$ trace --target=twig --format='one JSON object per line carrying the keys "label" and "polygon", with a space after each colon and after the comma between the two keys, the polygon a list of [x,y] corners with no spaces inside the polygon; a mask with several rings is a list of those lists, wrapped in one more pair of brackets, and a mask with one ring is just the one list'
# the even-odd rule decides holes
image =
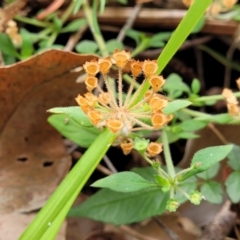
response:
{"label": "twig", "polygon": [[[239,44],[240,38],[240,26],[239,24],[235,32],[235,37],[228,50],[226,56],[227,60],[231,61],[233,57],[233,55],[236,49],[238,44]],[[226,66],[225,70],[224,83],[224,87],[227,88],[230,86],[231,74],[231,68],[228,66]]]}
{"label": "twig", "polygon": [[120,225],[120,229],[127,233],[128,234],[139,239],[140,240],[158,240],[158,239],[147,236],[145,236],[136,231],[125,225],[121,226]]}
{"label": "twig", "polygon": [[111,172],[116,173],[118,172],[110,160],[107,156],[106,154],[103,158],[104,161],[107,166],[111,171]]}
{"label": "twig", "polygon": [[101,172],[106,175],[111,175],[114,173],[108,169],[107,168],[100,164],[97,166],[97,169]]}
{"label": "twig", "polygon": [[179,238],[177,234],[166,226],[161,220],[156,217],[153,217],[154,221],[156,221],[159,226],[165,231],[170,238],[170,239],[174,240],[178,240]]}
{"label": "twig", "polygon": [[228,200],[223,206],[219,213],[217,214],[213,220],[204,230],[202,234],[197,240],[224,240],[224,239],[227,234],[231,229],[236,219],[236,213],[230,211],[231,202]]}
{"label": "twig", "polygon": [[117,37],[117,40],[121,42],[124,40],[126,31],[127,29],[131,28],[135,21],[142,6],[141,4],[136,4],[133,9],[132,14],[133,15],[130,15],[128,19],[120,31]]}
{"label": "twig", "polygon": [[75,34],[71,35],[64,49],[66,51],[72,51],[72,50],[80,39],[82,38],[82,36],[87,29],[88,27],[86,26],[78,30]]}
{"label": "twig", "polygon": [[221,133],[215,126],[213,123],[209,123],[208,126],[213,133],[219,138],[222,143],[227,145],[228,143],[228,141],[226,139]]}

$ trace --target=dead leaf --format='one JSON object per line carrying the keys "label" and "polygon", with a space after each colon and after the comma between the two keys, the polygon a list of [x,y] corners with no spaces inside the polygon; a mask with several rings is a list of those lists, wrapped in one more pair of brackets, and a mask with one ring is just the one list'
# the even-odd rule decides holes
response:
{"label": "dead leaf", "polygon": [[[34,218],[37,214],[27,214],[12,213],[8,214],[0,215],[0,240],[12,240],[19,239],[20,236],[25,229]],[[65,240],[66,230],[67,225],[66,220],[63,224],[56,237],[55,240]]]}
{"label": "dead leaf", "polygon": [[74,68],[96,57],[92,55],[82,55],[56,50],[51,50],[40,54],[26,61],[10,66],[0,68],[0,93],[0,113],[1,111],[0,132],[0,210],[0,214],[16,211],[20,212],[33,210],[41,207],[49,196],[53,191],[67,172],[70,166],[70,157],[66,155],[65,150],[62,144],[62,138],[46,121],[47,117],[46,110],[53,107],[60,106],[76,105],[74,99],[78,93],[86,92],[83,86],[74,82],[80,73],[71,71]]}

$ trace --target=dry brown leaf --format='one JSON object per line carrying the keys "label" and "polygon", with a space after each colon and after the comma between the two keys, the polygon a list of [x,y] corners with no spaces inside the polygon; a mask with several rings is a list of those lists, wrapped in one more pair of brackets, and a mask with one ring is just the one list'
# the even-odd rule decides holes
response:
{"label": "dry brown leaf", "polygon": [[[14,240],[19,239],[19,238],[22,233],[26,228],[31,221],[33,220],[36,215],[37,214],[27,214],[12,213],[8,214],[0,215],[0,240]],[[56,240],[65,240],[66,230],[66,226],[67,226],[66,222],[64,222],[55,239]]]}
{"label": "dry brown leaf", "polygon": [[0,110],[1,114],[0,131],[0,209],[0,214],[16,211],[20,212],[40,208],[62,179],[69,169],[70,163],[70,157],[66,155],[61,136],[46,121],[47,117],[46,110],[53,107],[60,106],[76,105],[73,98],[79,93],[85,92],[83,85],[74,83],[79,74],[71,70],[96,57],[92,55],[82,55],[56,50],[51,50],[40,54],[26,61],[10,66],[0,68]]}

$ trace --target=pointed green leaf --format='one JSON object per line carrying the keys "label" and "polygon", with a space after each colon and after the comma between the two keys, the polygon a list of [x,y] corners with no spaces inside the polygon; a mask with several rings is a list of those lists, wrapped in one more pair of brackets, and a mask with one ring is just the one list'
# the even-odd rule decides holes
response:
{"label": "pointed green leaf", "polygon": [[60,134],[69,139],[77,144],[82,147],[88,148],[93,142],[100,132],[99,130],[93,127],[92,129],[91,127],[85,128],[83,127],[77,123],[71,118],[68,117],[68,115],[62,114],[54,114],[48,118],[48,122],[55,128],[59,131]]}
{"label": "pointed green leaf", "polygon": [[207,125],[207,122],[195,120],[196,119],[188,119],[190,120],[186,120],[180,123],[178,126],[179,127],[184,131],[195,131],[199,130],[203,128]]}
{"label": "pointed green leaf", "polygon": [[205,171],[218,162],[222,160],[229,154],[233,147],[233,145],[222,145],[224,146],[207,147],[209,148],[202,149],[195,153],[192,160],[191,165],[194,168],[182,175],[182,180],[189,178],[189,177]]}
{"label": "pointed green leaf", "polygon": [[91,186],[96,187],[104,188],[108,188],[114,191],[121,192],[133,192],[141,190],[146,188],[157,187],[159,186],[157,184],[146,180],[139,175],[135,173],[131,172],[120,172],[101,179],[93,183]]}
{"label": "pointed green leaf", "polygon": [[82,28],[87,24],[87,20],[84,18],[80,19],[77,19],[73,21],[72,21],[66,26],[62,28],[60,32],[62,33],[69,32],[75,32]]}
{"label": "pointed green leaf", "polygon": [[220,204],[222,201],[223,192],[221,184],[215,181],[209,181],[205,183],[201,186],[201,192],[208,202],[216,204]]}
{"label": "pointed green leaf", "polygon": [[11,55],[15,57],[20,58],[20,56],[14,46],[11,40],[7,34],[3,33],[1,33],[0,36],[0,51],[7,55]]}
{"label": "pointed green leaf", "polygon": [[163,110],[163,113],[167,114],[168,115],[169,115],[175,112],[192,104],[190,101],[184,100],[176,100],[174,101],[173,101],[169,103],[168,104]]}
{"label": "pointed green leaf", "polygon": [[93,195],[89,198],[82,204],[78,206],[71,209],[68,216],[81,216],[86,217],[103,222],[112,223],[116,225],[128,224],[141,221],[150,217],[158,215],[164,212],[169,195],[168,193],[163,193],[160,188],[153,188],[135,192],[129,193],[125,193],[115,192],[108,189],[102,189]]}
{"label": "pointed green leaf", "polygon": [[85,40],[81,41],[77,44],[75,48],[78,53],[85,53],[87,54],[92,53],[96,53],[97,49],[98,49],[98,45],[93,41],[88,40]]}
{"label": "pointed green leaf", "polygon": [[57,107],[47,110],[47,112],[58,114],[65,114],[67,115],[75,121],[75,122],[84,127],[93,127],[93,126],[86,114],[82,111],[80,107],[75,107],[76,106],[72,107]]}
{"label": "pointed green leaf", "polygon": [[225,183],[226,187],[226,190],[228,195],[233,203],[238,203],[240,200],[240,193],[239,189],[240,183],[240,171],[236,171],[232,173],[228,176],[228,177]]}
{"label": "pointed green leaf", "polygon": [[240,170],[240,146],[233,144],[233,148],[231,152],[228,155],[228,164],[232,169],[236,171]]}
{"label": "pointed green leaf", "polygon": [[195,94],[198,94],[201,88],[201,85],[199,80],[195,78],[194,78],[191,85],[192,92]]}
{"label": "pointed green leaf", "polygon": [[197,174],[197,177],[201,178],[205,180],[211,179],[212,178],[216,176],[218,172],[220,167],[220,163],[216,163],[218,164],[215,164],[211,167],[205,171],[201,173]]}

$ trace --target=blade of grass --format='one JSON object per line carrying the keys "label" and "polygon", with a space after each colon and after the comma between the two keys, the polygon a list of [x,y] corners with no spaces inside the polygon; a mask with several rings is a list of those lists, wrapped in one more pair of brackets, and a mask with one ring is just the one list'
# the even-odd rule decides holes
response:
{"label": "blade of grass", "polygon": [[65,212],[61,212],[64,207],[66,214],[67,212],[65,206],[67,203],[69,210],[71,205],[70,202],[74,200],[77,194],[77,190],[80,191],[110,146],[115,138],[115,136],[110,130],[106,129],[98,136],[94,142],[88,149],[84,154],[81,159],[73,168],[68,174],[49,199],[45,205],[40,211],[36,217],[30,224],[23,234],[21,235],[20,240],[41,239],[49,227],[49,225],[53,224],[59,214],[63,216]]}
{"label": "blade of grass", "polygon": [[[174,32],[160,55],[157,60],[158,64],[158,67],[157,74],[160,74],[177,51],[189,35],[195,26],[201,18],[209,5],[210,5],[212,1],[210,0],[196,0],[192,5],[187,12],[185,16],[180,23],[177,28]],[[133,106],[137,104],[143,97],[146,92],[149,88],[150,86],[148,82],[149,81],[146,81],[143,88],[141,92],[133,103]]]}

